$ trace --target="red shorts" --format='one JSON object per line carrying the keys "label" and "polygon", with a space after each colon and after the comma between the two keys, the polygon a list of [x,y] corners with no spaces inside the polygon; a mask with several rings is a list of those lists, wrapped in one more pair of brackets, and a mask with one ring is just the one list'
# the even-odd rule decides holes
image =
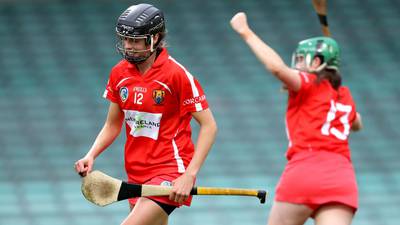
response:
{"label": "red shorts", "polygon": [[313,152],[300,152],[295,154],[287,164],[278,184],[276,190],[275,200],[278,201],[307,205],[314,210],[327,203],[340,203],[351,207],[356,211],[358,207],[358,191],[354,169],[350,161],[345,157],[337,153],[333,153],[325,151],[317,151]]}
{"label": "red shorts", "polygon": [[[145,182],[142,184],[161,185],[166,185],[168,186],[173,184],[171,182],[183,174],[175,173],[177,174],[169,174],[156,176]],[[159,196],[155,197],[150,196],[146,197],[159,202],[170,205],[180,207],[179,203],[176,202],[172,200],[171,199],[170,201],[168,196]],[[182,205],[191,206],[192,196],[190,196]],[[138,199],[139,198],[132,198],[128,200],[131,205],[134,205]],[[130,183],[140,183],[133,180],[129,180]]]}

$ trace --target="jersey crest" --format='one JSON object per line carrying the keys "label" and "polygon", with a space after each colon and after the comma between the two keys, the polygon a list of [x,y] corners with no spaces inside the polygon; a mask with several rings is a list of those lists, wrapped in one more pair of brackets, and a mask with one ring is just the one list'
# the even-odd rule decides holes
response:
{"label": "jersey crest", "polygon": [[153,95],[152,95],[154,102],[158,105],[162,104],[164,100],[165,95],[165,91],[163,90],[153,90]]}
{"label": "jersey crest", "polygon": [[125,102],[127,100],[129,93],[127,88],[126,87],[122,87],[119,92],[120,96],[122,102]]}

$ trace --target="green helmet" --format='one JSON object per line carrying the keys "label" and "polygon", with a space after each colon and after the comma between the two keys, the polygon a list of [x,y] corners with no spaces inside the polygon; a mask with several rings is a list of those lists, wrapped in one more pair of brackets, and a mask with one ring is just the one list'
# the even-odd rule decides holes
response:
{"label": "green helmet", "polygon": [[[317,37],[308,39],[299,42],[297,48],[293,54],[292,61],[292,66],[294,69],[300,55],[305,61],[306,65],[306,69],[310,72],[318,72],[325,68],[339,70],[340,60],[340,51],[339,46],[335,40],[331,38],[327,37]],[[314,70],[310,69],[313,60],[315,56],[319,56],[322,58],[322,62],[321,66]]]}

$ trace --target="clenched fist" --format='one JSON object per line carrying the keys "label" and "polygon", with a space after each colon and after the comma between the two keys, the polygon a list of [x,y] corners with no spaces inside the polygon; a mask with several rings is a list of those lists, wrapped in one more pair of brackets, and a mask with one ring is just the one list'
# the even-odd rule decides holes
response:
{"label": "clenched fist", "polygon": [[230,23],[232,27],[236,32],[242,36],[244,36],[248,33],[250,29],[247,22],[247,18],[245,13],[241,12],[240,12],[233,16],[232,18],[230,22]]}

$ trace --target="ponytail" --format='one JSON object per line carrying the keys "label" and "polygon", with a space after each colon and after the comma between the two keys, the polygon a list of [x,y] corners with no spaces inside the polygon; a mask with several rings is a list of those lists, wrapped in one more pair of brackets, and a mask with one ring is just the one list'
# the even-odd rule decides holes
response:
{"label": "ponytail", "polygon": [[326,69],[324,69],[317,73],[318,79],[317,78],[317,83],[319,83],[323,80],[325,79],[329,81],[332,87],[336,90],[338,90],[341,85],[342,81],[341,75],[337,70],[325,68]]}

